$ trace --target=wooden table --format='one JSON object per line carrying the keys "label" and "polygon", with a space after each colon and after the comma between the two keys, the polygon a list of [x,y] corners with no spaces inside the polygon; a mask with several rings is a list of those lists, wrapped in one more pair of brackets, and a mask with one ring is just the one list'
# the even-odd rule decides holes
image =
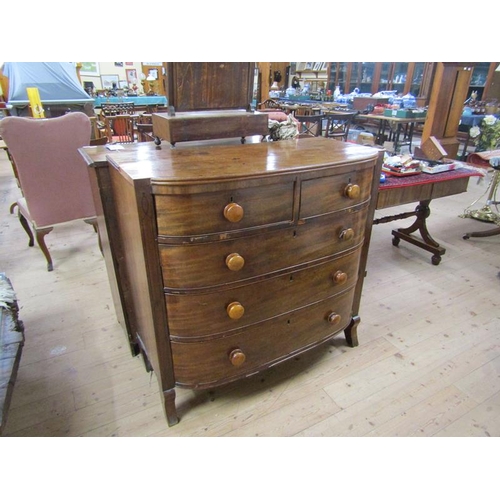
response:
{"label": "wooden table", "polygon": [[378,120],[377,144],[383,145],[383,139],[386,127],[388,124],[391,130],[389,136],[389,141],[392,137],[394,141],[394,151],[397,152],[400,146],[400,137],[404,127],[404,131],[403,140],[409,144],[409,149],[411,153],[412,140],[415,124],[421,123],[425,123],[427,117],[417,118],[401,118],[376,114],[363,114],[358,115],[357,119],[363,119]]}
{"label": "wooden table", "polygon": [[[426,224],[426,220],[430,214],[429,204],[433,199],[458,194],[466,191],[470,177],[481,175],[476,172],[463,168],[459,168],[453,171],[431,174],[422,173],[417,175],[405,177],[387,177],[386,183],[380,184],[379,188],[376,209],[384,209],[390,207],[403,205],[414,202],[419,202],[414,212],[408,212],[397,215],[384,217],[374,220],[374,224],[385,223],[415,216],[417,220],[409,227],[392,231],[394,246],[398,246],[401,239],[432,253],[432,264],[438,265],[445,250],[430,235]],[[417,230],[420,234],[421,239],[413,235]]]}

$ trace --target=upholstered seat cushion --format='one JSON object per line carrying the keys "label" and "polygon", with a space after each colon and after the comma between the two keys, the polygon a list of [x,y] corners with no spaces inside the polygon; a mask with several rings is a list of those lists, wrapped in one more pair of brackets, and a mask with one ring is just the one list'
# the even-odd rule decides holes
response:
{"label": "upholstered seat cushion", "polygon": [[270,120],[274,120],[280,122],[286,121],[287,120],[289,115],[288,116],[285,112],[279,111],[270,111],[268,112],[269,118]]}

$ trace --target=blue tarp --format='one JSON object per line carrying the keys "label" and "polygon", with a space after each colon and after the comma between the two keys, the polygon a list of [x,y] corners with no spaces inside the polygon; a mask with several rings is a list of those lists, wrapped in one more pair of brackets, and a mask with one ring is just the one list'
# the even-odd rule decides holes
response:
{"label": "blue tarp", "polygon": [[26,88],[35,87],[39,89],[40,98],[43,103],[76,103],[93,102],[92,98],[85,92],[80,83],[77,76],[75,64],[67,62],[5,62],[2,69],[3,74],[9,79],[9,90],[8,101],[11,106],[29,104]]}

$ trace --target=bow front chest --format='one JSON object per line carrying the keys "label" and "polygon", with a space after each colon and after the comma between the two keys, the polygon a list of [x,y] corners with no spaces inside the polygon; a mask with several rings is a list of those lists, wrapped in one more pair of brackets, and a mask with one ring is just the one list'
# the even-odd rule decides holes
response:
{"label": "bow front chest", "polygon": [[90,167],[98,213],[99,230],[117,314],[126,331],[134,354],[140,353],[157,376],[169,426],[178,422],[175,404],[175,387],[207,389],[255,374],[345,332],[347,343],[357,346],[358,313],[380,168],[379,150],[321,138],[286,141],[176,148],[156,146],[152,143],[135,144],[113,153],[101,148],[83,148],[82,153]]}

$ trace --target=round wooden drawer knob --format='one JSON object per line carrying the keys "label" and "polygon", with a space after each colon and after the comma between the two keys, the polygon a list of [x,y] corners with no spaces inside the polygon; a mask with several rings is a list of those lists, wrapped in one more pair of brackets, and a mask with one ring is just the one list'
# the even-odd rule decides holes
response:
{"label": "round wooden drawer knob", "polygon": [[242,207],[236,203],[229,203],[224,209],[224,216],[228,221],[233,222],[238,222],[242,220],[244,213],[244,211]]}
{"label": "round wooden drawer knob", "polygon": [[353,239],[354,235],[354,230],[351,228],[347,228],[340,233],[340,239],[343,241],[349,241]]}
{"label": "round wooden drawer knob", "polygon": [[345,194],[348,198],[352,199],[356,199],[360,197],[360,189],[359,185],[355,184],[348,184],[345,189]]}
{"label": "round wooden drawer knob", "polygon": [[241,270],[244,266],[245,262],[243,257],[237,253],[230,253],[226,258],[226,266],[232,271],[237,271]]}
{"label": "round wooden drawer knob", "polygon": [[241,318],[244,314],[245,310],[241,303],[237,302],[232,302],[226,308],[228,316],[232,319],[237,320]]}
{"label": "round wooden drawer knob", "polygon": [[240,366],[245,362],[246,358],[246,357],[242,350],[238,349],[235,349],[229,353],[229,359],[232,365],[236,367]]}
{"label": "round wooden drawer knob", "polygon": [[332,325],[336,325],[340,323],[341,319],[341,315],[338,314],[334,312],[333,312],[329,314],[328,318],[328,322]]}
{"label": "round wooden drawer knob", "polygon": [[342,285],[346,283],[348,278],[347,272],[346,274],[345,272],[338,270],[340,271],[336,271],[333,275],[333,281],[337,284]]}

